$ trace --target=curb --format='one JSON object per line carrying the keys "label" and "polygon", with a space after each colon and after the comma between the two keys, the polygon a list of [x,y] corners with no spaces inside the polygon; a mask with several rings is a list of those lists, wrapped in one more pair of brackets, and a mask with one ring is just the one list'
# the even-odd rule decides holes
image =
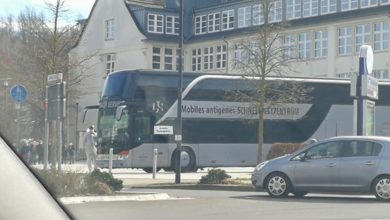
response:
{"label": "curb", "polygon": [[138,194],[131,195],[127,195],[105,196],[94,196],[72,197],[64,197],[59,199],[63,204],[67,205],[72,204],[76,204],[88,202],[106,202],[127,201],[142,201],[163,200],[167,200],[171,198],[168,194],[164,193],[136,193]]}
{"label": "curb", "polygon": [[169,184],[163,184],[159,185],[150,185],[140,186],[142,185],[135,186],[131,186],[131,188],[136,189],[168,189],[189,190],[211,190],[228,191],[232,191],[253,192],[259,192],[253,186],[241,185],[234,185],[214,184],[183,184],[179,185]]}

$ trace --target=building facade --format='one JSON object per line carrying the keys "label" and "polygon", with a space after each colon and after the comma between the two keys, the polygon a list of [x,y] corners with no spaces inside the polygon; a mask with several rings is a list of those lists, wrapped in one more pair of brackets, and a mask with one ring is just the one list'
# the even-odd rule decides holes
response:
{"label": "building facade", "polygon": [[[298,58],[290,63],[292,71],[284,75],[308,77],[348,78],[358,71],[359,47],[364,44],[372,45],[374,53],[374,74],[377,78],[385,80],[390,79],[389,72],[390,53],[389,44],[390,0],[275,0],[268,16],[269,23],[287,23],[281,44],[293,49],[288,51],[289,55]],[[178,69],[179,11],[178,1],[174,0],[159,1],[111,0],[97,0],[91,12],[79,43],[70,53],[71,59],[88,59],[83,69],[89,77],[81,86],[83,92],[79,99],[80,107],[97,104],[106,75],[113,71],[124,69],[145,69],[165,71],[172,71]],[[256,35],[256,31],[261,28],[265,20],[259,0],[185,0],[184,33],[184,71],[205,72],[227,74],[240,74],[236,70],[234,61],[242,57],[242,51],[236,46],[238,42]],[[97,114],[89,114],[87,121],[93,122]]]}

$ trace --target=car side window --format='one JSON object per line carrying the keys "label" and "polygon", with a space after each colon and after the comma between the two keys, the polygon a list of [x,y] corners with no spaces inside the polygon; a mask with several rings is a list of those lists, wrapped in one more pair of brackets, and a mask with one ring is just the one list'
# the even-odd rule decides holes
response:
{"label": "car side window", "polygon": [[379,144],[374,142],[364,141],[360,141],[358,146],[357,149],[357,156],[378,156],[382,148],[383,147]]}
{"label": "car side window", "polygon": [[315,146],[309,149],[306,154],[306,158],[309,160],[320,159],[332,158],[339,157],[340,155],[340,148],[341,142],[329,142],[327,143],[323,143]]}

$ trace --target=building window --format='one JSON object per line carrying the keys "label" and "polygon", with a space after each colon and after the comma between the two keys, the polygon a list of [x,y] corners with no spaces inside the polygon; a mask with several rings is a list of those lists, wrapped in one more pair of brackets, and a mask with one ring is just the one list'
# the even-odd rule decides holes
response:
{"label": "building window", "polygon": [[115,71],[115,67],[116,55],[114,54],[106,54],[106,71],[105,71],[107,75],[110,73]]}
{"label": "building window", "polygon": [[288,20],[296,19],[301,17],[301,14],[302,0],[287,0],[287,9],[286,16]]}
{"label": "building window", "polygon": [[336,74],[338,78],[344,79],[348,79],[352,78],[352,74],[354,73],[338,73],[340,74]]}
{"label": "building window", "polygon": [[203,53],[204,59],[204,67],[203,65],[204,70],[210,70],[214,68],[214,48],[212,47],[206,47],[208,48],[204,48],[204,55]]}
{"label": "building window", "polygon": [[205,15],[201,15],[203,16],[196,16],[195,19],[195,34],[203,34],[207,32],[207,16]]}
{"label": "building window", "polygon": [[208,17],[208,31],[209,33],[216,32],[220,31],[220,13],[212,13],[214,14],[209,14]]}
{"label": "building window", "polygon": [[260,25],[264,23],[264,16],[262,14],[262,5],[255,5],[254,4],[252,13],[253,15],[253,25]]}
{"label": "building window", "polygon": [[225,30],[230,30],[234,28],[234,10],[229,10],[227,11],[223,11],[222,14],[222,28],[223,32]]}
{"label": "building window", "polygon": [[380,3],[382,5],[390,4],[390,0],[381,0]]}
{"label": "building window", "polygon": [[328,35],[327,31],[317,31],[314,33],[315,49],[315,57],[318,58],[322,58],[327,57],[328,51]]}
{"label": "building window", "polygon": [[163,33],[163,17],[162,15],[148,14],[148,32],[153,33]]}
{"label": "building window", "polygon": [[305,32],[307,33],[303,33],[299,34],[299,58],[302,59],[309,59],[311,58],[312,38],[312,34],[309,32]]}
{"label": "building window", "polygon": [[341,11],[346,11],[351,10],[358,9],[358,0],[341,0]]}
{"label": "building window", "polygon": [[282,1],[280,0],[276,0],[272,2],[271,5],[268,18],[269,22],[269,23],[273,23],[282,21]]}
{"label": "building window", "polygon": [[297,57],[296,53],[297,39],[297,35],[295,34],[289,34],[291,35],[286,35],[283,40],[284,50],[284,52],[285,60],[289,60],[294,59]]}
{"label": "building window", "polygon": [[193,49],[192,52],[192,71],[200,71],[201,69],[202,62],[202,58],[201,49],[199,48],[197,49]]}
{"label": "building window", "polygon": [[338,39],[339,43],[338,48],[339,55],[348,55],[352,53],[352,27],[346,27],[342,28],[339,28],[338,33]]}
{"label": "building window", "polygon": [[378,4],[378,0],[361,0],[360,3],[360,7],[363,8],[377,6]]}
{"label": "building window", "polygon": [[246,52],[243,45],[235,45],[234,54],[234,66],[238,68],[243,67],[247,60]]}
{"label": "building window", "polygon": [[322,15],[326,14],[335,13],[337,8],[337,1],[335,0],[321,0],[321,13]]}
{"label": "building window", "polygon": [[164,69],[167,70],[173,70],[173,49],[167,48],[165,48],[164,51]]}
{"label": "building window", "polygon": [[380,70],[374,70],[373,72],[373,76],[378,79],[384,80],[388,80],[390,79],[388,70],[384,69]]}
{"label": "building window", "polygon": [[179,17],[175,16],[166,16],[166,34],[170,34],[177,35],[179,34]]}
{"label": "building window", "polygon": [[152,60],[152,69],[157,69],[158,71],[161,67],[161,48],[155,47],[153,47]]}
{"label": "building window", "polygon": [[385,22],[380,22],[382,23],[375,23],[374,26],[374,51],[378,51],[387,50],[389,47],[389,23]]}
{"label": "building window", "polygon": [[251,25],[252,14],[251,7],[249,6],[247,7],[239,8],[238,11],[238,28],[247,27]]}
{"label": "building window", "polygon": [[307,17],[316,16],[318,15],[319,5],[319,0],[303,0],[303,17]]}
{"label": "building window", "polygon": [[371,25],[369,24],[366,24],[362,25],[357,25],[355,31],[356,35],[355,36],[356,52],[359,52],[362,45],[370,44],[371,42]]}
{"label": "building window", "polygon": [[105,38],[106,40],[110,40],[114,39],[114,35],[115,29],[114,19],[110,19],[105,21]]}
{"label": "building window", "polygon": [[226,68],[227,56],[227,46],[225,45],[219,45],[221,46],[217,46],[216,57],[216,67],[217,69]]}

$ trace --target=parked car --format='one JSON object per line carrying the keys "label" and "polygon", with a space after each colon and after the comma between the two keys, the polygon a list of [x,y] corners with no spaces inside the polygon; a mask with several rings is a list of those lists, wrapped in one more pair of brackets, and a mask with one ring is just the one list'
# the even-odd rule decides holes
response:
{"label": "parked car", "polygon": [[314,143],[290,155],[286,155],[275,159],[263,162],[257,165],[252,175],[252,184],[259,189],[265,189],[271,197],[284,197],[291,193],[298,197],[302,197],[309,192],[318,191],[348,193],[354,192],[363,193],[373,193],[378,199],[390,201],[390,137],[362,136],[360,137],[352,136],[350,137],[338,137],[325,140]]}

